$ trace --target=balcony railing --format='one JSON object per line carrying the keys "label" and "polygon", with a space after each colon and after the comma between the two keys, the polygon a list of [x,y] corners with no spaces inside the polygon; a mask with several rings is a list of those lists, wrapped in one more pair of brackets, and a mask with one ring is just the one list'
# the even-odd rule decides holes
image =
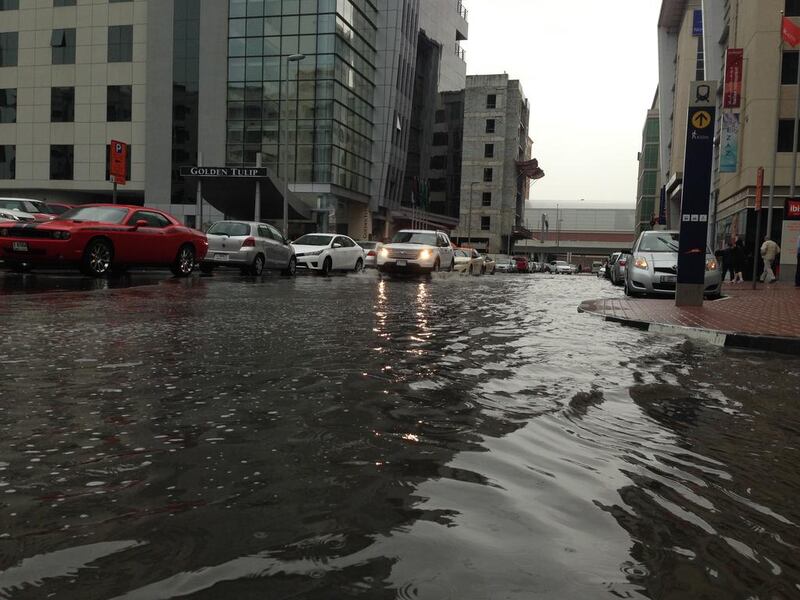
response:
{"label": "balcony railing", "polygon": [[463,61],[466,62],[466,51],[465,49],[461,47],[460,42],[456,42],[455,45],[455,55]]}
{"label": "balcony railing", "polygon": [[468,10],[464,7],[463,2],[463,0],[457,0],[457,9],[460,16],[466,21],[468,20]]}

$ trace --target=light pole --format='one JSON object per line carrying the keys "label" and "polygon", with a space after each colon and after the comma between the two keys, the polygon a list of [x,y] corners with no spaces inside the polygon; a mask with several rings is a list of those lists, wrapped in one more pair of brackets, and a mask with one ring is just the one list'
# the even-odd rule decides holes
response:
{"label": "light pole", "polygon": [[[283,228],[284,236],[289,240],[288,223],[288,204],[289,182],[288,151],[288,127],[286,127],[285,142],[281,147],[282,160],[281,161],[284,167],[284,171],[282,174],[284,183],[283,204]],[[288,105],[289,97],[289,71],[290,63],[301,61],[307,57],[303,54],[293,54],[287,57],[287,73],[286,81],[287,87],[286,102]],[[283,125],[284,121],[282,117],[283,111],[283,102],[280,103],[281,128],[284,129]],[[282,100],[282,91],[283,87],[281,81],[279,89],[279,99]],[[299,84],[299,66],[298,64],[296,81],[297,80]]]}
{"label": "light pole", "polygon": [[468,245],[471,249],[471,233],[472,217],[473,195],[473,190],[475,185],[478,185],[482,182],[472,182],[470,185],[469,206],[468,217]]}

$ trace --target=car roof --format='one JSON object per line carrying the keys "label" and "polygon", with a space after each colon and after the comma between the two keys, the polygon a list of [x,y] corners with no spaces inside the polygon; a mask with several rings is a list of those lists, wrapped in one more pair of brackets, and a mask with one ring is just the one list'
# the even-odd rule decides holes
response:
{"label": "car roof", "polygon": [[444,233],[443,231],[439,230],[435,230],[429,229],[431,230],[415,229],[402,229],[397,233]]}
{"label": "car roof", "polygon": [[0,200],[5,200],[26,201],[43,203],[45,202],[39,199],[38,199],[22,197],[9,197],[1,196]]}

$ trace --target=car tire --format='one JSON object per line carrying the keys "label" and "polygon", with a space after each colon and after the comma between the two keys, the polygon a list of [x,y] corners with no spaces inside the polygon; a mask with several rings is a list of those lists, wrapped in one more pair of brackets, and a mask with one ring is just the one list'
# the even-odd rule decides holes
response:
{"label": "car tire", "polygon": [[432,272],[439,272],[441,267],[441,265],[439,259],[437,258],[435,262],[433,267]]}
{"label": "car tire", "polygon": [[485,265],[482,265],[480,272],[481,275],[485,275],[486,274],[486,270]]}
{"label": "car tire", "polygon": [[194,269],[195,257],[195,252],[194,247],[190,244],[184,244],[179,250],[173,262],[170,267],[170,269],[174,276],[182,278],[190,276]]}
{"label": "car tire", "polygon": [[213,273],[215,266],[207,263],[201,263],[200,268],[201,273],[209,275]]}
{"label": "car tire", "polygon": [[468,267],[468,271],[467,272],[468,276],[473,276],[474,272],[474,269],[472,264],[471,263]]}
{"label": "car tire", "polygon": [[355,273],[359,273],[364,270],[363,261],[360,257],[356,262],[353,272]]}
{"label": "car tire", "polygon": [[249,274],[256,277],[260,277],[263,273],[265,264],[265,259],[263,255],[259,253],[254,259],[252,264],[249,269]]}
{"label": "car tire", "polygon": [[286,276],[291,277],[295,276],[296,272],[296,259],[293,255],[289,261],[288,265],[286,269],[282,271],[282,275]]}
{"label": "car tire", "polygon": [[102,238],[95,238],[89,242],[85,248],[81,263],[81,271],[85,274],[94,277],[101,277],[105,276],[111,271],[114,252],[113,247],[110,241]]}
{"label": "car tire", "polygon": [[320,272],[322,276],[326,276],[326,277],[330,275],[332,270],[332,260],[329,255],[323,260],[322,268]]}
{"label": "car tire", "polygon": [[455,269],[455,260],[454,256],[447,270],[447,271],[452,273]]}

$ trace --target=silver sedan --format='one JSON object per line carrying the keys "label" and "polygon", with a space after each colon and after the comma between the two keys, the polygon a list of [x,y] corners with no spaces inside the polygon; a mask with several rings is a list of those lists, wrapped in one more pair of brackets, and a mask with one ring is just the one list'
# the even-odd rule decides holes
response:
{"label": "silver sedan", "polygon": [[268,224],[242,221],[220,221],[212,225],[207,232],[209,246],[207,254],[200,267],[201,271],[208,274],[218,267],[234,267],[252,275],[259,276],[266,270],[278,270],[287,275],[295,275],[297,261],[293,248],[277,229]]}
{"label": "silver sedan", "polygon": [[[627,260],[625,279],[625,293],[630,296],[643,295],[675,295],[677,282],[679,241],[679,231],[648,231],[642,233],[634,246],[630,256],[626,256]],[[719,297],[721,293],[721,272],[715,256],[707,248],[706,252],[705,295],[711,297]]]}

